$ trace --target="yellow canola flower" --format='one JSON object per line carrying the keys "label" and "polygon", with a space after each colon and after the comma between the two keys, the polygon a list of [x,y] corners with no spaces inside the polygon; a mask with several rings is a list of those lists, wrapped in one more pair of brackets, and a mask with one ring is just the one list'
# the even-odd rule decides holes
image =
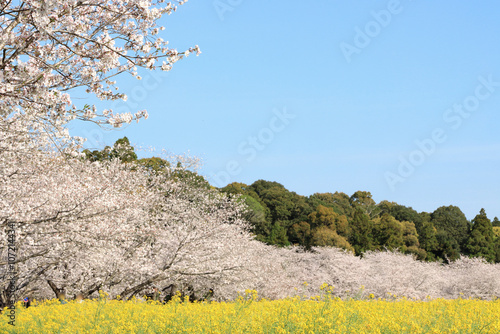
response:
{"label": "yellow canola flower", "polygon": [[15,327],[9,324],[7,309],[0,316],[0,333],[261,333],[500,333],[500,300],[488,301],[467,299],[447,300],[442,299],[419,301],[401,299],[377,300],[368,294],[368,299],[357,300],[351,299],[343,301],[330,295],[307,299],[297,297],[274,301],[262,299],[258,300],[257,291],[247,289],[241,299],[233,302],[202,302],[192,303],[181,301],[179,295],[166,305],[156,302],[109,300],[103,292],[99,300],[85,300],[81,303],[70,301],[66,304],[62,304],[57,300],[34,302],[30,308],[26,309],[20,304],[16,304]]}

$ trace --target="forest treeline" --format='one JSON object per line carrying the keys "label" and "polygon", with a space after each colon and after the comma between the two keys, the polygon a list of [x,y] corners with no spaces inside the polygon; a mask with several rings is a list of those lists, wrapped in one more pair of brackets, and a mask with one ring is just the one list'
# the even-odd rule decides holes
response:
{"label": "forest treeline", "polygon": [[[491,221],[483,208],[470,222],[458,206],[441,206],[431,213],[417,211],[410,207],[384,200],[376,204],[369,191],[358,191],[350,196],[342,192],[328,193],[318,193],[308,196],[303,196],[287,190],[281,183],[259,180],[250,185],[234,182],[218,190],[222,192],[239,196],[249,208],[244,217],[249,223],[256,239],[265,243],[279,246],[298,245],[308,249],[315,246],[332,246],[351,251],[360,256],[367,251],[376,250],[398,250],[403,253],[414,254],[419,260],[448,262],[458,259],[461,254],[473,257],[481,257],[490,262],[500,262],[500,220],[496,217]],[[139,159],[126,137],[117,141],[113,147],[107,147],[100,151],[84,151],[87,159],[94,161],[118,158],[127,163],[138,163],[158,172],[170,165],[167,161],[157,157]],[[212,186],[201,176],[187,170],[183,170],[172,177],[194,180],[195,186],[208,188]]]}
{"label": "forest treeline", "polygon": [[495,217],[491,222],[483,208],[472,221],[468,221],[462,211],[457,206],[441,206],[431,213],[418,212],[411,208],[394,202],[382,201],[377,204],[368,191],[358,191],[350,196],[342,192],[328,193],[316,193],[310,196],[302,196],[288,190],[282,185],[276,182],[258,180],[252,184],[232,183],[220,190],[229,193],[240,194],[250,209],[246,218],[252,226],[257,239],[270,244],[286,246],[292,244],[300,245],[309,248],[313,246],[333,246],[352,251],[358,256],[369,250],[396,250],[417,255],[417,259],[431,261],[442,260],[446,262],[455,260],[462,254],[474,257],[483,257],[489,262],[500,262],[500,221]]}

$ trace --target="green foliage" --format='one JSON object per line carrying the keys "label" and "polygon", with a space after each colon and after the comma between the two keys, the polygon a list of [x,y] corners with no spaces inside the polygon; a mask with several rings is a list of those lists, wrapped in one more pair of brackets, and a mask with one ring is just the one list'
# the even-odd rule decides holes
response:
{"label": "green foliage", "polygon": [[[350,251],[354,251],[354,249],[347,240],[349,233],[347,216],[343,215],[340,215],[334,211],[333,207],[327,207],[320,204],[315,211],[309,214],[308,218],[310,229],[310,243],[306,246],[332,246],[342,248]],[[299,227],[294,225],[296,230]]]}
{"label": "green foliage", "polygon": [[267,236],[267,242],[271,244],[282,245],[289,245],[289,237],[293,238],[297,236],[291,226],[306,220],[312,209],[304,197],[289,191],[282,185],[276,182],[271,182],[262,180],[258,180],[248,187],[245,191],[253,192],[266,208],[266,221],[272,225],[270,235]]}
{"label": "green foliage", "polygon": [[433,252],[437,250],[437,242],[436,235],[437,231],[433,224],[429,222],[431,218],[429,214],[425,213],[419,213],[410,207],[403,206],[393,202],[383,201],[378,204],[378,206],[382,213],[388,213],[405,225],[404,242],[408,253],[416,254],[419,259],[434,260],[436,255]]}
{"label": "green foliage", "polygon": [[423,249],[415,246],[411,246],[409,247],[408,247],[406,252],[410,254],[412,254],[416,256],[417,260],[419,260],[423,261],[428,259],[428,253]]}
{"label": "green foliage", "polygon": [[490,220],[488,219],[484,209],[481,209],[480,213],[473,219],[471,232],[467,242],[466,247],[467,254],[473,257],[482,257],[488,261],[491,262],[495,261],[496,255],[494,243],[494,235],[492,225]]}
{"label": "green foliage", "polygon": [[423,220],[421,215],[410,207],[403,206],[392,202],[390,206],[385,203],[388,201],[384,201],[379,204],[379,206],[383,211],[388,213],[392,216],[399,221],[404,221],[413,222],[418,232],[422,226]]}
{"label": "green foliage", "polygon": [[245,194],[247,191],[248,186],[247,185],[243,183],[234,182],[220,189],[222,191],[229,194]]}
{"label": "green foliage", "polygon": [[313,228],[318,228],[322,226],[331,226],[335,231],[335,219],[336,215],[332,208],[326,207],[322,205],[319,205],[316,210],[317,211],[312,212],[309,216],[310,221]]}
{"label": "green foliage", "polygon": [[500,261],[500,237],[497,237],[495,240],[494,244],[495,258],[495,263],[499,263]]}
{"label": "green foliage", "polygon": [[242,195],[247,195],[253,198],[259,202],[264,208],[266,211],[266,218],[268,214],[269,214],[268,209],[264,202],[260,199],[259,195],[251,188],[247,185],[243,183],[234,182],[220,189],[223,192],[230,194],[237,195],[237,194]]}
{"label": "green foliage", "polygon": [[447,239],[452,239],[451,244],[458,244],[458,251],[464,250],[465,243],[468,237],[470,225],[462,211],[457,206],[442,206],[434,211],[431,215],[431,221],[437,229]]}
{"label": "green foliage", "polygon": [[293,197],[292,193],[286,190],[284,186],[276,182],[271,182],[260,180],[252,184],[249,188],[253,189],[269,209],[269,217],[272,222],[282,221],[283,222],[287,222],[292,213],[294,206]]}
{"label": "green foliage", "polygon": [[424,212],[420,212],[419,214],[420,218],[421,216],[422,222],[428,221],[426,222],[430,222],[432,217],[430,213]]}
{"label": "green foliage", "polygon": [[235,195],[241,195],[245,203],[248,207],[248,211],[245,213],[244,217],[251,226],[252,230],[256,237],[256,239],[262,242],[269,243],[269,240],[279,240],[276,236],[276,227],[274,232],[274,236],[270,239],[273,228],[273,223],[270,217],[270,210],[253,189],[247,185],[243,183],[234,182],[220,189],[224,193]]}
{"label": "green foliage", "polygon": [[248,208],[243,217],[250,224],[252,228],[252,232],[256,235],[256,238],[261,241],[265,241],[268,236],[270,235],[272,226],[266,221],[266,210],[256,199],[251,196],[247,195],[243,195],[241,198],[247,206]]}
{"label": "green foliage", "polygon": [[185,169],[179,168],[181,169],[175,169],[171,176],[171,177],[175,179],[183,182],[195,188],[202,189],[210,189],[211,187],[210,183],[202,176],[198,174],[195,172]]}
{"label": "green foliage", "polygon": [[340,215],[334,212],[333,208],[322,206],[324,205],[319,205],[316,210],[309,215],[309,220],[312,228],[318,228],[324,226],[326,226],[335,231],[340,235],[347,237],[348,235],[348,223],[347,219],[344,215]]}
{"label": "green foliage", "polygon": [[185,169],[183,169],[179,162],[177,166],[179,168],[172,169],[169,161],[156,157],[138,159],[136,154],[127,137],[122,138],[117,140],[112,147],[107,146],[101,151],[95,150],[91,152],[89,149],[83,150],[86,158],[91,161],[104,161],[108,160],[119,159],[124,163],[133,163],[145,167],[154,173],[167,173],[168,177],[187,183],[196,188],[210,189],[211,187],[208,181],[202,176],[192,171]]}
{"label": "green foliage", "polygon": [[91,151],[87,149],[83,150],[86,159],[92,161],[92,162],[99,161],[111,160],[110,154],[111,150],[110,146],[106,146],[102,151],[98,151],[98,150]]}
{"label": "green foliage", "polygon": [[372,234],[373,228],[372,223],[369,218],[364,212],[361,208],[356,208],[352,219],[350,223],[350,233],[349,240],[350,244],[354,247],[356,255],[360,255],[366,251],[374,249],[374,242],[372,238]]}
{"label": "green foliage", "polygon": [[293,207],[291,216],[289,217],[290,223],[286,225],[290,226],[292,224],[302,221],[306,221],[310,214],[312,213],[313,209],[309,203],[306,197],[297,194],[292,191],[292,200],[294,203],[294,207]]}
{"label": "green foliage", "polygon": [[436,235],[437,245],[435,252],[437,257],[443,259],[443,261],[447,263],[457,260],[460,256],[460,246],[454,238],[451,238],[447,232],[443,230],[439,230]]}
{"label": "green foliage", "polygon": [[373,220],[374,224],[373,232],[375,244],[376,244],[378,249],[386,248],[390,250],[398,249],[404,252],[406,250],[404,240],[403,238],[404,228],[403,224],[402,224],[389,214],[385,213],[380,217]]}
{"label": "green foliage", "polygon": [[353,211],[349,201],[349,196],[344,193],[335,192],[337,193],[316,193],[312,195],[308,198],[309,205],[314,208],[318,208],[318,205],[322,205],[326,207],[330,207],[337,213],[349,217],[352,215]]}
{"label": "green foliage", "polygon": [[420,247],[425,250],[427,254],[425,259],[431,261],[435,260],[438,249],[437,230],[431,222],[427,221],[423,221],[420,229],[420,233],[417,229]]}
{"label": "green foliage", "polygon": [[316,246],[328,246],[340,248],[348,250],[354,253],[354,249],[349,243],[343,236],[338,235],[336,231],[327,226],[323,225],[314,230],[312,237],[312,244]]}
{"label": "green foliage", "polygon": [[107,146],[101,151],[95,150],[91,152],[91,151],[87,149],[83,151],[87,159],[91,161],[104,161],[108,160],[119,159],[124,163],[128,163],[137,161],[137,156],[127,137],[122,138],[117,140],[111,149],[111,147]]}
{"label": "green foliage", "polygon": [[167,171],[171,164],[167,161],[158,157],[150,157],[152,158],[147,158],[139,159],[137,162],[141,165],[156,173],[159,173]]}
{"label": "green foliage", "polygon": [[123,137],[123,138],[117,140],[113,146],[113,148],[111,154],[113,158],[118,158],[123,162],[133,162],[137,160],[137,156],[127,137]]}
{"label": "green foliage", "polygon": [[295,223],[291,228],[289,232],[289,239],[291,243],[300,245],[304,246],[308,249],[310,248],[311,244],[311,228],[309,223],[305,222],[298,222],[300,223]]}
{"label": "green foliage", "polygon": [[500,226],[493,226],[493,231],[495,238],[500,238]]}
{"label": "green foliage", "polygon": [[280,223],[281,222],[277,222],[273,224],[269,235],[265,241],[269,244],[274,245],[282,246],[286,246],[290,245],[290,243],[287,236],[287,232]]}
{"label": "green foliage", "polygon": [[418,234],[416,230],[415,225],[413,222],[403,221],[401,223],[403,226],[403,240],[406,247],[418,247],[419,245]]}
{"label": "green foliage", "polygon": [[360,208],[368,217],[372,218],[377,217],[381,210],[375,203],[370,192],[362,191],[357,191],[351,196],[349,200],[352,207],[356,208]]}

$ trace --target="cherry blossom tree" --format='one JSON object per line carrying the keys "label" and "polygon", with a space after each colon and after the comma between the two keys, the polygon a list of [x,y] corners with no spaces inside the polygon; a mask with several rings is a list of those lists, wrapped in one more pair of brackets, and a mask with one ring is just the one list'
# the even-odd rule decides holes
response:
{"label": "cherry blossom tree", "polygon": [[159,37],[159,32],[165,28],[157,24],[160,17],[170,14],[187,1],[175,1],[164,3],[164,0],[70,0],[66,1],[46,0],[28,0],[24,1],[0,1],[0,116],[4,117],[18,111],[40,122],[59,128],[74,119],[90,120],[99,124],[117,127],[148,115],[144,109],[133,114],[117,114],[110,110],[99,111],[94,105],[79,106],[72,101],[70,91],[77,87],[82,87],[102,100],[126,99],[126,95],[117,91],[115,77],[123,73],[128,73],[140,79],[137,68],[170,70],[174,63],[192,53],[201,53],[197,45],[183,52],[170,48],[168,42]]}
{"label": "cherry blossom tree", "polygon": [[[243,208],[241,203],[214,190],[193,189],[189,184],[163,175],[156,175],[138,166],[132,167],[116,160],[102,163],[43,156],[23,160],[25,155],[20,155],[14,169],[2,169],[0,187],[0,223],[4,226],[15,222],[17,235],[16,244],[19,293],[46,298],[64,290],[69,295],[82,294],[87,297],[101,288],[115,296],[131,297],[154,286],[162,288],[174,282],[188,284],[200,291],[231,281],[236,272],[248,263],[248,244],[253,241],[241,216]],[[6,272],[7,233],[2,229],[0,240],[2,252],[1,271]],[[4,290],[9,281],[2,281]]]}

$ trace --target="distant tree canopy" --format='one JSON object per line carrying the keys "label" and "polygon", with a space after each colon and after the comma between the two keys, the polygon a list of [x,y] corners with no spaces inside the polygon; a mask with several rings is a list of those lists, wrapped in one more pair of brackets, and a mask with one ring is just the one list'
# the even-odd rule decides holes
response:
{"label": "distant tree canopy", "polygon": [[87,159],[91,161],[100,161],[118,159],[125,163],[137,161],[137,156],[127,137],[122,138],[117,140],[113,146],[113,147],[106,146],[103,150],[99,151],[97,150],[91,151],[87,149],[83,151]]}
{"label": "distant tree canopy", "polygon": [[[419,260],[453,262],[462,254],[473,257],[482,257],[491,262],[500,262],[500,222],[496,216],[491,222],[487,217],[484,209],[469,223],[462,211],[456,206],[442,206],[430,213],[417,211],[412,208],[384,200],[377,204],[373,199],[371,193],[366,191],[357,191],[350,196],[342,192],[328,193],[318,193],[308,196],[302,196],[288,190],[278,182],[259,180],[250,185],[234,182],[220,189],[221,192],[239,196],[247,208],[243,218],[251,225],[251,231],[257,240],[271,245],[284,246],[294,245],[303,246],[306,250],[316,246],[330,246],[337,247],[361,256],[367,251],[378,250],[398,250],[403,253],[414,254]],[[202,176],[193,171],[173,168],[170,162],[157,157],[139,159],[126,136],[125,137],[120,139],[111,147],[107,146],[101,151],[84,151],[86,158],[93,161],[119,159],[125,163],[136,163],[147,167],[154,173],[170,172],[170,177],[188,182],[196,187],[211,188],[209,182]]]}
{"label": "distant tree canopy", "polygon": [[465,246],[465,248],[468,254],[475,257],[482,257],[492,263],[496,257],[495,244],[495,236],[493,232],[493,227],[490,220],[488,219],[484,209],[481,209],[480,213],[473,219],[471,231]]}
{"label": "distant tree canopy", "polygon": [[196,188],[203,188],[207,189],[211,188],[210,184],[203,176],[182,167],[180,162],[177,162],[177,168],[170,168],[172,167],[170,162],[164,159],[158,157],[142,158],[139,160],[134,148],[127,137],[122,138],[117,140],[112,147],[108,146],[101,150],[95,150],[91,151],[87,149],[83,150],[86,159],[92,161],[110,161],[114,159],[118,159],[125,163],[131,163],[141,165],[146,167],[153,173],[170,173],[170,177],[179,180],[187,182]]}
{"label": "distant tree canopy", "polygon": [[419,260],[451,262],[459,258],[461,254],[476,257],[480,256],[491,262],[500,262],[500,223],[496,217],[491,223],[482,213],[470,223],[462,212],[457,206],[443,206],[430,213],[417,211],[410,207],[387,201],[375,202],[370,192],[358,191],[350,196],[342,192],[328,193],[316,193],[310,196],[302,196],[287,190],[283,185],[276,182],[259,180],[250,185],[234,182],[220,189],[223,192],[242,195],[245,199],[252,198],[248,204],[250,212],[247,219],[253,227],[253,231],[257,239],[270,244],[284,246],[292,244],[302,246],[308,249],[315,246],[335,246],[360,255],[371,250],[398,250],[404,253],[414,254]]}
{"label": "distant tree canopy", "polygon": [[431,221],[437,229],[437,236],[438,242],[437,255],[442,258],[447,259],[454,260],[458,258],[460,254],[466,252],[465,244],[469,235],[470,229],[470,224],[461,210],[455,206],[442,206],[434,211],[431,215]]}

